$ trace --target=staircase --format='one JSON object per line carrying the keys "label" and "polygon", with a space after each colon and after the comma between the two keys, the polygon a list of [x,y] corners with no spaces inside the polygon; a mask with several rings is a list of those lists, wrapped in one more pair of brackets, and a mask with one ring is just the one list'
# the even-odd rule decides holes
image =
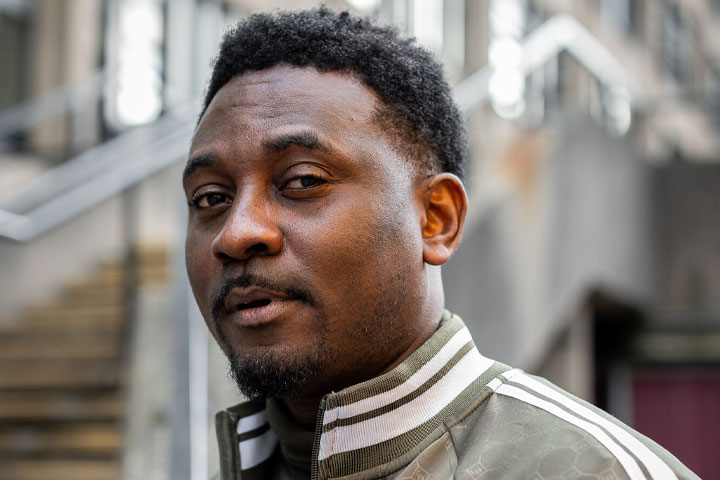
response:
{"label": "staircase", "polygon": [[135,277],[138,286],[167,282],[167,253],[158,249],[138,253],[137,268],[129,268],[127,261],[101,265],[85,278],[70,283],[58,298],[46,304],[30,308],[14,327],[0,330],[0,480],[118,480],[121,474],[126,391],[128,327],[126,319],[127,282]]}

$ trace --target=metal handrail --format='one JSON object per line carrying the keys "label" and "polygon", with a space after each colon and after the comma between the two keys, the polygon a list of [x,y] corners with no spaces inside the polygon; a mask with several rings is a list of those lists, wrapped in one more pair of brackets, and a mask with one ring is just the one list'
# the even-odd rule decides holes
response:
{"label": "metal handrail", "polygon": [[[519,66],[520,73],[527,76],[564,51],[569,53],[597,79],[606,86],[623,88],[629,93],[631,106],[639,108],[645,103],[642,90],[612,53],[604,46],[577,20],[566,14],[558,14],[530,33],[521,43],[522,61]],[[454,98],[461,111],[467,115],[472,111],[482,105],[488,100],[489,92],[488,84],[493,71],[492,67],[486,65],[465,79],[456,86],[453,93]]]}
{"label": "metal handrail", "polygon": [[17,132],[28,129],[35,125],[68,111],[77,111],[85,105],[101,97],[103,90],[103,85],[106,73],[100,71],[81,81],[61,87],[51,92],[24,101],[0,111],[0,139]]}
{"label": "metal handrail", "polygon": [[[61,225],[108,199],[122,192],[185,157],[194,128],[194,106],[186,105],[152,124],[129,131],[79,156],[43,175],[5,202],[0,210],[0,237],[19,242],[28,242],[57,226]],[[25,206],[23,214],[8,211],[8,207]],[[39,200],[32,198],[38,194]]]}
{"label": "metal handrail", "polygon": [[[28,241],[90,209],[99,203],[127,189],[184,156],[194,127],[192,120],[192,107],[187,106],[154,123],[128,132],[87,152],[41,176],[10,199],[0,203],[0,237],[22,242]],[[624,88],[630,96],[631,106],[641,106],[643,97],[641,90],[616,58],[584,27],[572,17],[562,14],[553,17],[528,35],[522,43],[523,60],[520,67],[523,75],[528,75],[563,51],[569,51],[594,77],[607,86]],[[453,93],[455,101],[466,116],[488,100],[488,84],[492,69],[486,65],[456,86]],[[35,107],[26,107],[34,122],[42,117]],[[0,132],[7,121],[8,115],[0,117]],[[16,119],[17,123],[28,124],[33,122]],[[57,99],[71,94],[58,94]]]}
{"label": "metal handrail", "polygon": [[78,155],[66,162],[36,177],[20,190],[0,201],[0,209],[18,213],[28,212],[77,186],[110,169],[124,157],[146,155],[145,150],[152,147],[153,142],[186,125],[192,116],[192,107],[187,105],[181,109],[174,110],[152,123],[131,129]]}

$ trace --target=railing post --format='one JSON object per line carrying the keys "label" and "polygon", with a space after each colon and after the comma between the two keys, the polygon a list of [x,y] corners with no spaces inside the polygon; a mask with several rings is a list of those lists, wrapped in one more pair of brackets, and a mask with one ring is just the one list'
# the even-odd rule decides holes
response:
{"label": "railing post", "polygon": [[[207,394],[208,390],[207,370],[208,366],[208,333],[194,299],[186,274],[184,250],[184,235],[179,235],[173,254],[173,299],[171,311],[171,329],[170,374],[172,378],[172,385],[170,405],[170,427],[171,437],[169,478],[198,480],[207,478],[208,406]],[[181,213],[178,217],[182,226],[186,225],[187,213],[184,201],[177,200]]]}
{"label": "railing post", "polygon": [[131,333],[135,327],[138,313],[138,293],[141,279],[139,271],[138,238],[139,231],[138,212],[139,207],[137,186],[126,189],[122,194],[122,223],[124,267],[122,271],[122,299],[123,319],[121,337],[121,345],[123,345],[123,360],[129,363],[129,354]]}

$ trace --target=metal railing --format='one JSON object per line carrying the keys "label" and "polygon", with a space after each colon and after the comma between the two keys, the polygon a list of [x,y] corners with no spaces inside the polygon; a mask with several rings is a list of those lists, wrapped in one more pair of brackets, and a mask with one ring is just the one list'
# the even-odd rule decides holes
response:
{"label": "metal railing", "polygon": [[[0,202],[0,237],[18,242],[29,242],[93,208],[185,158],[194,128],[195,106],[190,104],[170,112],[151,124],[132,129],[79,155],[38,177],[16,193]],[[564,51],[568,52],[602,84],[611,88],[621,88],[628,92],[633,108],[643,108],[645,103],[643,93],[621,64],[599,41],[574,19],[566,15],[557,15],[528,35],[522,42],[521,72],[526,76],[531,74]],[[195,438],[207,431],[204,412],[207,400],[203,392],[207,385],[206,371],[207,345],[206,333],[196,311],[184,273],[179,273],[174,280],[175,327],[172,331],[173,357],[181,371],[175,373],[174,410],[170,416],[182,426],[172,426],[173,431],[184,431],[189,418]],[[101,95],[104,74],[100,73],[84,82],[60,89],[40,99],[30,100],[0,113],[0,138],[30,128],[54,116],[78,110]],[[494,70],[486,65],[455,86],[454,97],[462,112],[468,116],[489,99],[489,80]],[[182,448],[172,455],[174,464],[178,465],[187,460],[182,458],[188,439],[184,437],[177,442]],[[174,260],[176,272],[184,272],[183,260],[181,254]]]}
{"label": "metal railing", "polygon": [[[152,124],[133,129],[80,155],[42,175],[11,197],[0,203],[0,237],[20,242],[30,241],[114,196],[184,157],[192,133],[194,108],[187,106],[167,114]],[[643,104],[642,91],[615,57],[575,19],[567,15],[557,15],[529,34],[522,43],[521,73],[527,76],[564,51],[570,52],[603,86],[626,89],[635,108]],[[83,82],[61,89],[39,100],[31,100],[0,113],[0,136],[27,128],[68,109],[75,109],[100,95],[104,74],[100,73]],[[454,91],[454,98],[465,116],[488,100],[488,82],[493,70],[486,65],[457,85]]]}
{"label": "metal railing", "polygon": [[[11,197],[0,202],[0,237],[21,242],[31,241],[51,229],[79,215],[184,157],[193,126],[194,107],[187,105],[164,116],[154,123],[133,129],[82,154],[42,175]],[[568,52],[604,87],[626,91],[633,112],[644,112],[656,107],[656,102],[650,102],[644,91],[613,54],[579,22],[569,15],[559,13],[526,36],[521,43],[522,60],[519,66],[521,74],[527,77],[563,52]],[[28,128],[61,113],[76,110],[101,95],[104,73],[100,72],[82,82],[59,89],[38,99],[32,99],[0,112],[0,137]],[[487,64],[455,86],[453,96],[461,111],[467,116],[489,100],[489,82],[494,70]]]}
{"label": "metal railing", "polygon": [[[528,76],[545,64],[565,51],[569,53],[593,76],[602,84],[610,88],[622,88],[630,94],[631,105],[635,108],[643,108],[645,101],[642,90],[614,55],[581,24],[570,15],[560,14],[553,17],[530,33],[521,43],[522,59],[519,68],[523,76]],[[485,66],[469,76],[454,88],[454,98],[461,111],[467,115],[489,100],[489,81],[493,71],[490,66]]]}
{"label": "metal railing", "polygon": [[0,203],[0,237],[20,242],[27,242],[91,209],[97,205],[177,162],[185,157],[194,126],[195,107],[187,105],[165,115],[156,122],[130,130],[77,156],[69,161],[41,175],[15,194]]}
{"label": "metal railing", "polygon": [[81,81],[64,86],[46,94],[26,100],[18,104],[0,111],[0,138],[28,129],[47,120],[62,114],[78,111],[90,102],[98,100],[102,96],[105,72],[98,72],[93,75]]}

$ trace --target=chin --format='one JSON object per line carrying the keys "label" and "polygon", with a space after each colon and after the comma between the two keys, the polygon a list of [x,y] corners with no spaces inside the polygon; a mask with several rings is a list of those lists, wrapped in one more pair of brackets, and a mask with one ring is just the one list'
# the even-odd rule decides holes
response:
{"label": "chin", "polygon": [[242,393],[249,398],[272,398],[292,396],[313,381],[323,369],[322,352],[322,345],[316,351],[302,353],[285,351],[281,352],[271,350],[260,353],[250,354],[246,352],[240,353],[233,353],[228,356],[230,365],[230,375]]}

